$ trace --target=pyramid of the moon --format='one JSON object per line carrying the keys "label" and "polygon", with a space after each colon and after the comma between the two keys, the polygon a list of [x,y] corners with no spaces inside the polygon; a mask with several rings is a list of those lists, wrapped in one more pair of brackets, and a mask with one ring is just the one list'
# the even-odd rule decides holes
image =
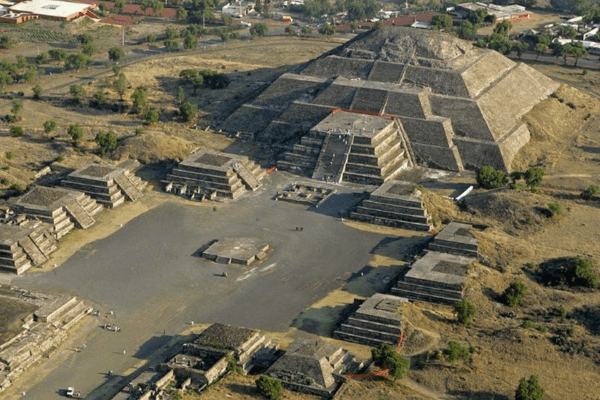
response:
{"label": "pyramid of the moon", "polygon": [[[490,165],[508,170],[515,155],[529,140],[530,134],[521,117],[557,89],[558,83],[522,63],[516,63],[494,51],[478,48],[468,42],[440,32],[392,26],[367,32],[280,77],[251,101],[241,106],[225,120],[222,128],[227,131],[254,135],[258,142],[296,144],[283,161],[284,165],[295,166],[310,174],[310,169],[318,169],[320,153],[327,150],[328,136],[338,134],[338,150],[348,146],[346,157],[354,151],[348,137],[360,132],[364,138],[370,128],[372,149],[384,154],[389,146],[401,147],[399,151],[412,163],[452,170]],[[345,126],[335,127],[329,118],[326,131],[314,129],[324,120],[339,111],[356,115],[336,119],[344,122]],[[377,116],[393,122],[393,127],[381,128],[379,124],[364,120],[364,115]],[[395,131],[376,140],[376,129]],[[386,141],[381,149],[377,150],[378,140]],[[384,163],[385,158],[376,160],[371,163]],[[396,142],[386,136],[397,137]]]}

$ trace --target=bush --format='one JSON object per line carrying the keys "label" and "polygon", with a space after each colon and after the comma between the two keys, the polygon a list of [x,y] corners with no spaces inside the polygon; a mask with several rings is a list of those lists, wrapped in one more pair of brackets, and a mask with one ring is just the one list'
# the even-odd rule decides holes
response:
{"label": "bush", "polygon": [[55,161],[59,163],[64,161],[64,157],[61,155],[60,155],[56,157]]}
{"label": "bush", "polygon": [[515,393],[515,400],[543,400],[544,396],[544,391],[540,384],[538,383],[537,379],[537,375],[531,375],[528,381],[523,377],[520,381]]}
{"label": "bush", "polygon": [[455,366],[459,359],[462,359],[465,363],[470,361],[470,355],[469,348],[460,344],[461,343],[452,340],[449,344],[448,348],[442,350],[442,352],[448,362]]}
{"label": "bush", "polygon": [[502,300],[505,304],[509,306],[514,307],[518,306],[527,292],[527,288],[525,284],[519,280],[515,280],[515,281],[511,283],[503,293],[502,296]]}
{"label": "bush", "polygon": [[556,313],[562,317],[560,318],[566,318],[567,314],[567,310],[563,307],[562,306],[555,309]]}
{"label": "bush", "polygon": [[411,368],[410,359],[404,358],[398,353],[388,344],[382,342],[378,348],[371,349],[373,361],[375,365],[383,369],[389,369],[388,374],[393,377],[394,380],[402,378]]}
{"label": "bush", "polygon": [[11,126],[10,130],[13,137],[19,137],[23,136],[23,128],[19,126]]}
{"label": "bush", "polygon": [[490,189],[500,187],[504,185],[506,176],[504,172],[500,170],[496,170],[493,166],[482,166],[477,173],[477,183],[482,187]]}
{"label": "bush", "polygon": [[14,158],[14,154],[11,152],[7,152],[6,151],[5,156],[7,160],[12,160]]}
{"label": "bush", "polygon": [[557,202],[553,202],[548,204],[548,207],[552,215],[553,216],[557,216],[561,215],[563,209],[561,204]]}
{"label": "bush", "polygon": [[150,124],[157,122],[160,118],[160,114],[158,111],[154,110],[151,109],[146,112],[145,117],[146,121]]}
{"label": "bush", "polygon": [[542,184],[545,171],[542,168],[537,167],[529,169],[525,172],[524,177],[527,185],[533,193],[537,192],[537,188]]}
{"label": "bush", "polygon": [[12,184],[9,189],[12,190],[17,191],[21,193],[23,193],[25,190],[22,185],[15,183],[16,184]]}
{"label": "bush", "polygon": [[141,135],[143,133],[143,129],[141,128],[136,128],[134,132],[136,136]]}
{"label": "bush", "polygon": [[543,333],[547,332],[547,328],[538,324],[535,323],[529,320],[524,320],[522,324],[522,327],[526,329],[534,329],[539,331]]}
{"label": "bush", "polygon": [[115,133],[111,132],[98,132],[95,139],[96,143],[101,147],[99,151],[102,156],[107,152],[114,150],[117,146],[118,139]]}
{"label": "bush", "polygon": [[198,108],[197,108],[196,104],[189,102],[185,102],[180,108],[180,113],[182,117],[185,122],[192,122],[194,119],[198,112]]}
{"label": "bush", "polygon": [[83,137],[83,131],[79,124],[77,123],[69,126],[67,132],[72,139],[75,144],[77,144]]}
{"label": "bush", "polygon": [[567,282],[570,286],[577,286],[596,287],[600,283],[600,279],[594,270],[592,260],[581,258],[583,257],[578,257],[570,263],[565,275]]}
{"label": "bush", "polygon": [[46,120],[43,125],[45,134],[48,134],[55,130],[57,126],[56,122],[52,120]]}
{"label": "bush", "polygon": [[454,311],[457,315],[458,321],[464,325],[469,326],[473,318],[477,314],[477,309],[475,305],[467,300],[464,300],[459,302],[454,305]]}
{"label": "bush", "polygon": [[32,89],[33,91],[33,98],[37,100],[39,100],[41,97],[43,92],[43,88],[38,84]]}
{"label": "bush", "polygon": [[267,376],[263,375],[255,381],[257,389],[259,393],[268,399],[273,400],[279,399],[282,394],[283,390],[282,383],[278,380],[270,378]]}
{"label": "bush", "polygon": [[586,200],[590,200],[600,191],[600,187],[598,185],[592,184],[589,187],[583,191],[580,196],[584,199]]}

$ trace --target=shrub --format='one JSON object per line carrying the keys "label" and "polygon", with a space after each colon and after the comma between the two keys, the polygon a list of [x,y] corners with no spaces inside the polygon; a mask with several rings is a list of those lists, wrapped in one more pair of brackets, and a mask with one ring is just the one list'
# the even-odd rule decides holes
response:
{"label": "shrub", "polygon": [[150,124],[157,122],[160,118],[160,114],[158,111],[154,110],[151,109],[146,112],[145,117],[146,121]]}
{"label": "shrub", "polygon": [[255,381],[258,390],[260,394],[267,398],[271,400],[275,400],[279,399],[283,391],[283,387],[280,381],[269,377],[264,375],[263,375]]}
{"label": "shrub", "polygon": [[64,157],[61,155],[60,155],[56,157],[55,161],[59,163],[64,161]]}
{"label": "shrub", "polygon": [[0,184],[5,185],[9,185],[10,181],[8,179],[4,178],[0,179]]}
{"label": "shrub", "polygon": [[56,122],[52,120],[46,120],[43,125],[45,134],[48,134],[55,130],[57,126]]}
{"label": "shrub", "polygon": [[586,200],[590,200],[600,191],[600,187],[598,185],[592,184],[589,187],[583,191],[580,196],[584,199]]}
{"label": "shrub", "polygon": [[467,300],[464,300],[459,302],[454,305],[454,311],[457,315],[458,321],[464,325],[469,326],[473,318],[477,314],[477,309],[475,305]]}
{"label": "shrub", "polygon": [[100,147],[99,153],[103,156],[106,152],[114,150],[117,146],[118,137],[112,132],[98,132],[95,139],[96,142]]}
{"label": "shrub", "polygon": [[197,108],[196,104],[189,102],[185,102],[180,108],[180,113],[182,117],[185,122],[192,122],[194,119],[198,112],[198,108]]}
{"label": "shrub", "polygon": [[410,359],[404,358],[400,354],[395,352],[393,348],[388,344],[382,342],[378,348],[371,349],[373,361],[375,365],[383,369],[388,369],[389,375],[393,377],[394,380],[402,378],[411,368]]}
{"label": "shrub", "polygon": [[19,137],[23,136],[23,128],[19,126],[11,126],[10,130],[13,137]]}
{"label": "shrub", "polygon": [[563,307],[562,306],[555,309],[556,313],[562,317],[560,318],[565,318],[567,315],[567,310]]}
{"label": "shrub", "polygon": [[143,129],[141,128],[136,128],[134,132],[136,136],[141,135],[143,133]]}
{"label": "shrub", "polygon": [[469,348],[461,345],[460,343],[455,341],[450,341],[448,348],[442,350],[442,352],[448,362],[455,366],[458,360],[461,359],[466,363],[470,360],[470,355]]}
{"label": "shrub", "polygon": [[75,144],[77,144],[83,137],[83,131],[79,124],[77,123],[69,126],[67,132],[72,139]]}
{"label": "shrub", "polygon": [[139,114],[141,113],[144,108],[148,106],[147,93],[147,89],[143,87],[139,87],[134,90],[133,95],[133,112]]}
{"label": "shrub", "polygon": [[528,381],[523,377],[520,381],[515,393],[515,400],[543,400],[544,396],[544,390],[538,382],[537,378],[538,379],[537,375],[531,375]]}
{"label": "shrub", "polygon": [[502,294],[502,301],[507,305],[513,307],[518,306],[527,292],[527,288],[525,284],[518,280],[516,280],[510,284]]}
{"label": "shrub", "polygon": [[522,327],[526,329],[534,329],[539,331],[543,333],[547,332],[547,328],[538,324],[535,323],[529,320],[524,320],[522,324]]}
{"label": "shrub", "polygon": [[43,88],[38,84],[32,89],[33,93],[33,98],[37,100],[39,100],[41,97],[43,92]]}
{"label": "shrub", "polygon": [[535,193],[538,187],[542,184],[545,171],[542,168],[536,167],[530,169],[525,172],[524,176],[527,186],[530,188],[531,192]]}
{"label": "shrub", "polygon": [[7,160],[12,160],[14,158],[14,154],[11,152],[7,152],[6,151],[5,156]]}
{"label": "shrub", "polygon": [[556,216],[561,215],[563,209],[561,204],[557,202],[553,202],[548,204],[548,207],[552,215],[552,216]]}
{"label": "shrub", "polygon": [[101,106],[105,104],[106,104],[107,98],[105,93],[101,90],[94,94],[94,99],[97,105],[97,106]]}
{"label": "shrub", "polygon": [[600,283],[600,279],[594,270],[592,260],[581,258],[583,257],[578,257],[572,260],[566,272],[565,277],[569,286],[579,286],[596,287]]}
{"label": "shrub", "polygon": [[14,190],[22,193],[26,190],[25,189],[22,185],[15,183],[16,184],[12,184],[9,189],[12,190]]}
{"label": "shrub", "polygon": [[484,166],[477,171],[477,176],[476,178],[479,185],[485,188],[495,188],[503,186],[505,182],[505,173],[490,166]]}

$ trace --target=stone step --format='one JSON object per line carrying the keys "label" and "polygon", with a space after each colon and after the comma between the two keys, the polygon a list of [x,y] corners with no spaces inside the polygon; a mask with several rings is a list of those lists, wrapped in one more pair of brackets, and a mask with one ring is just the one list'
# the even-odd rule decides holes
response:
{"label": "stone step", "polygon": [[401,329],[398,324],[388,324],[365,319],[360,315],[355,314],[347,319],[346,324],[359,327],[388,333],[400,335]]}
{"label": "stone step", "polygon": [[184,184],[193,188],[199,187],[200,188],[210,190],[214,190],[225,193],[231,193],[239,189],[244,189],[244,184],[237,176],[229,182],[211,181],[211,177],[203,176],[196,176],[195,178],[185,177],[182,178],[181,176],[168,174],[167,179],[177,184],[182,185]]}
{"label": "stone step", "polygon": [[384,332],[379,331],[355,326],[346,324],[341,324],[339,331],[350,333],[355,335],[388,342],[397,342],[399,339],[399,334]]}
{"label": "stone step", "polygon": [[259,188],[261,185],[259,181],[256,178],[243,164],[239,163],[234,163],[233,168],[237,173],[243,182],[253,191]]}
{"label": "stone step", "polygon": [[435,251],[468,257],[477,258],[478,254],[477,250],[470,250],[461,248],[446,246],[441,245],[434,240],[433,242],[428,245],[429,249]]}
{"label": "stone step", "polygon": [[[372,347],[377,347],[381,344],[382,340],[373,339],[369,337],[360,336],[355,334],[350,333],[336,330],[333,335],[334,338],[337,339],[369,346]],[[391,345],[396,345],[397,342],[390,341],[382,341],[387,343]]]}
{"label": "stone step", "polygon": [[343,177],[343,181],[353,183],[365,185],[369,185],[378,186],[382,185],[385,181],[383,177],[372,175],[362,174],[345,171]]}
{"label": "stone step", "polygon": [[19,244],[27,255],[32,261],[33,265],[37,266],[43,264],[48,258],[44,254],[38,247],[31,239],[31,238],[27,236],[19,240]]}
{"label": "stone step", "polygon": [[283,160],[279,160],[277,163],[277,169],[283,171],[287,171],[291,172],[295,174],[304,176],[311,177],[314,166],[310,167],[299,166],[293,163]]}
{"label": "stone step", "polygon": [[394,212],[400,214],[411,215],[415,215],[427,217],[428,215],[427,211],[421,207],[415,207],[405,206],[394,204],[389,204],[381,203],[368,199],[362,202],[361,206],[365,208],[370,209],[385,211]]}
{"label": "stone step", "polygon": [[429,282],[429,284],[420,284],[412,282],[404,281],[398,281],[395,287],[401,289],[417,293],[420,293],[437,296],[437,295],[458,300],[462,300],[462,291],[458,290],[452,290],[445,287],[442,287],[433,282]]}
{"label": "stone step", "polygon": [[144,195],[131,181],[126,175],[119,175],[114,178],[114,180],[117,185],[125,195],[127,199],[133,202],[137,201]]}
{"label": "stone step", "polygon": [[415,222],[425,224],[429,224],[429,217],[427,216],[411,214],[407,214],[396,212],[394,211],[402,211],[402,209],[391,211],[376,209],[369,208],[362,206],[358,206],[355,212],[365,215],[371,215],[377,217],[381,217],[394,220],[398,220],[411,222]]}
{"label": "stone step", "polygon": [[296,154],[301,154],[303,155],[317,157],[320,152],[321,148],[320,146],[307,146],[300,144],[294,144],[292,152]]}
{"label": "stone step", "polygon": [[301,165],[310,166],[314,166],[317,160],[317,156],[301,154],[297,153],[288,153],[290,152],[284,154],[284,160],[293,163]]}
{"label": "stone step", "polygon": [[382,175],[385,181],[391,179],[395,176],[401,171],[405,169],[409,165],[409,161],[402,155],[397,157],[394,161],[391,161],[387,164],[386,164],[382,170]]}
{"label": "stone step", "polygon": [[313,172],[312,179],[340,183],[346,166],[348,157],[352,143],[352,135],[328,134],[322,147]]}
{"label": "stone step", "polygon": [[119,188],[114,184],[114,181],[107,185],[91,184],[87,182],[83,182],[72,180],[70,176],[61,181],[61,185],[69,188],[83,192],[93,197],[94,194],[114,195],[116,193],[120,192]]}
{"label": "stone step", "polygon": [[74,203],[67,205],[66,208],[71,217],[75,221],[79,228],[86,229],[93,225],[95,221],[86,211],[79,203],[74,202]]}
{"label": "stone step", "polygon": [[396,157],[399,154],[404,155],[404,151],[402,148],[400,142],[393,144],[383,155],[379,156],[372,154],[356,154],[350,153],[348,162],[355,164],[363,164],[375,166],[380,166],[386,163],[391,159]]}
{"label": "stone step", "polygon": [[60,317],[56,319],[53,325],[64,329],[68,329],[86,315],[89,308],[82,300],[74,305],[70,308],[64,311]]}
{"label": "stone step", "polygon": [[455,299],[441,296],[437,296],[409,291],[397,288],[392,288],[391,293],[393,295],[406,298],[410,300],[420,301],[439,304],[449,305],[453,305],[459,301]]}
{"label": "stone step", "polygon": [[404,199],[398,198],[392,198],[376,196],[371,195],[369,198],[369,201],[381,204],[397,205],[397,206],[417,208],[424,208],[423,204],[421,199],[417,198],[409,198],[407,195]]}
{"label": "stone step", "polygon": [[478,245],[475,243],[471,244],[467,243],[462,243],[454,241],[446,240],[440,238],[436,236],[434,239],[434,243],[441,246],[454,248],[461,249],[467,251],[472,251],[476,252],[478,249]]}
{"label": "stone step", "polygon": [[92,216],[102,211],[102,205],[99,204],[89,196],[86,196],[85,199],[78,203],[84,208],[88,215]]}
{"label": "stone step", "polygon": [[354,219],[374,224],[387,226],[394,227],[411,230],[423,231],[428,232],[432,227],[428,224],[423,224],[412,222],[396,220],[379,217],[352,212],[351,214],[351,218]]}

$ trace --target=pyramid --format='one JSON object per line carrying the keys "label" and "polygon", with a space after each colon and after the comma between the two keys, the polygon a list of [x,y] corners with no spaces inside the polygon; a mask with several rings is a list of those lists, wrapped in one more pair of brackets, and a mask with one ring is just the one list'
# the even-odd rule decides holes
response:
{"label": "pyramid", "polygon": [[[440,32],[390,26],[367,32],[280,77],[254,99],[239,108],[224,121],[222,128],[227,131],[254,135],[257,141],[276,144],[299,144],[284,161],[300,160],[298,169],[309,175],[313,175],[321,149],[325,150],[323,134],[320,138],[314,128],[333,113],[341,111],[394,119],[398,131],[396,135],[408,160],[426,166],[457,171],[467,168],[475,169],[487,164],[508,171],[515,154],[529,141],[530,133],[520,118],[559,87],[557,83],[522,63],[516,63],[494,51],[476,47],[468,42]],[[310,151],[312,159],[303,157],[302,151]]]}

